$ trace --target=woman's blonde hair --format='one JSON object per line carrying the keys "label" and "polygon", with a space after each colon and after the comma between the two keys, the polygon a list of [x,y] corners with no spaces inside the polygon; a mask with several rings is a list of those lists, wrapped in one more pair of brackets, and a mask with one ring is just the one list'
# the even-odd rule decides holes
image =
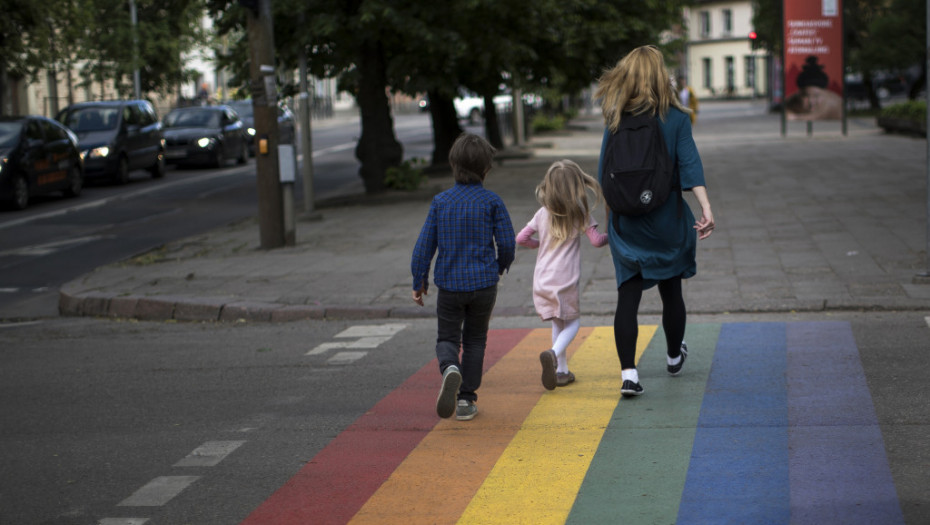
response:
{"label": "woman's blonde hair", "polygon": [[[582,232],[587,224],[589,215],[601,198],[601,190],[597,180],[583,171],[578,164],[570,160],[563,160],[552,163],[543,180],[536,188],[536,197],[539,203],[549,211],[549,229],[555,241],[552,245],[554,247]],[[594,202],[589,204],[589,197]]]}
{"label": "woman's blonde hair", "polygon": [[606,71],[600,78],[594,95],[595,99],[600,99],[607,127],[613,132],[617,130],[624,112],[636,115],[647,113],[655,115],[664,120],[670,105],[690,114],[690,109],[683,107],[671,83],[661,51],[656,46],[649,45],[636,48],[624,57],[611,69]]}

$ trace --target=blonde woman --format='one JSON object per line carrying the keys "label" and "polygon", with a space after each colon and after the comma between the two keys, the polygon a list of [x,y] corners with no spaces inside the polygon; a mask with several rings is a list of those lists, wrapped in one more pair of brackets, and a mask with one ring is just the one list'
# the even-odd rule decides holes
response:
{"label": "blonde woman", "polygon": [[536,196],[541,207],[517,236],[516,241],[523,247],[538,248],[533,285],[533,301],[537,312],[544,321],[550,321],[552,328],[552,348],[541,352],[542,384],[548,390],[567,385],[576,379],[567,366],[566,348],[577,334],[580,324],[578,285],[581,271],[580,237],[583,232],[594,247],[603,247],[607,242],[607,234],[597,233],[597,223],[590,214],[594,204],[601,199],[598,181],[587,174],[575,163],[569,160],[562,160],[552,164],[536,190]]}
{"label": "blonde woman", "polygon": [[662,54],[655,46],[643,46],[633,50],[600,78],[594,97],[601,101],[606,124],[599,167],[599,180],[603,180],[606,146],[625,114],[647,114],[656,116],[672,161],[679,171],[682,189],[692,191],[700,206],[700,218],[696,220],[688,205],[680,207],[678,195],[669,199],[660,207],[645,215],[613,217],[608,209],[608,241],[614,264],[619,295],[614,320],[615,341],[622,373],[621,393],[625,398],[643,394],[635,361],[635,352],[638,335],[638,310],[643,290],[657,285],[663,305],[662,324],[667,343],[667,372],[674,376],[680,374],[687,355],[687,347],[683,341],[686,323],[686,311],[682,293],[682,280],[696,275],[696,239],[706,239],[714,230],[715,224],[705,185],[702,163],[693,139],[689,109],[682,106],[670,80]]}

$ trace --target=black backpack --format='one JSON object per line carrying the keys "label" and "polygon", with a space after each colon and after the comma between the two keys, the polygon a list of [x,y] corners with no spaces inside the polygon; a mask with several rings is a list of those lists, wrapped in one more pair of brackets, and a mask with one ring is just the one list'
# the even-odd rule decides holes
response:
{"label": "black backpack", "polygon": [[[674,191],[681,192],[677,166],[673,166],[657,117],[648,114],[636,115],[624,113],[617,131],[610,134],[606,147],[604,169],[601,185],[607,205],[615,215],[634,216],[647,214],[662,205]],[[679,197],[679,215],[681,203]]]}

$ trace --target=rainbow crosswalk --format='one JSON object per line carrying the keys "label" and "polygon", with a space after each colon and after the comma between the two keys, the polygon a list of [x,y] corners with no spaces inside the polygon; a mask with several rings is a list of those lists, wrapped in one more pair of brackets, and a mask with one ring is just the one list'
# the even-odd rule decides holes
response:
{"label": "rainbow crosswalk", "polygon": [[899,524],[903,521],[882,438],[851,329],[845,322],[689,324],[686,336],[691,352],[682,377],[670,377],[665,373],[664,336],[656,326],[641,326],[637,356],[645,396],[628,400],[619,396],[619,368],[610,327],[583,328],[569,349],[570,367],[579,380],[568,387],[545,391],[539,381],[538,353],[550,345],[549,329],[492,330],[489,339],[477,418],[471,421],[439,420],[434,407],[439,378],[435,361],[427,364],[353,423],[242,523],[249,524],[416,524],[437,524],[750,523],[866,523]]}

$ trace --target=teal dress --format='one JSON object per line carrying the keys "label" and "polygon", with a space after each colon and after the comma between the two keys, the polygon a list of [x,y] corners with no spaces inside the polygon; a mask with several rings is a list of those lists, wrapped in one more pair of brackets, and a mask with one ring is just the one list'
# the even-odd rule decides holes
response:
{"label": "teal dress", "polygon": [[[608,222],[608,242],[614,263],[617,286],[641,273],[645,289],[652,287],[660,281],[676,277],[688,278],[696,275],[696,250],[697,234],[693,227],[695,219],[687,203],[682,203],[680,217],[677,194],[668,199],[661,207],[645,215],[637,216],[620,216],[618,221],[619,233],[615,228],[613,217]],[[677,163],[683,189],[688,190],[696,186],[705,186],[702,163],[692,136],[690,116],[672,106],[660,126],[673,163]],[[604,155],[610,130],[605,128],[598,171],[600,181],[603,176]]]}

